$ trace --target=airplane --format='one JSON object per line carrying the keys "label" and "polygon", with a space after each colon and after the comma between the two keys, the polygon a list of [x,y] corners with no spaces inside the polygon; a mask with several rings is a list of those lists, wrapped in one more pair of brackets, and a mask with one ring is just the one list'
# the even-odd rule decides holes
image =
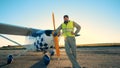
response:
{"label": "airplane", "polygon": [[[52,34],[54,30],[43,30],[31,28],[17,26],[9,24],[0,23],[0,34],[4,34],[15,35],[26,36],[30,38],[31,38],[35,39],[31,41],[33,41],[32,45],[28,46],[22,46],[24,47],[28,50],[37,51],[35,50],[43,52],[45,57],[48,57],[44,59],[49,59],[51,58],[49,57],[54,55],[54,41],[53,34]],[[50,61],[51,60],[46,60],[45,62],[47,65]],[[47,61],[49,62],[46,62]]]}

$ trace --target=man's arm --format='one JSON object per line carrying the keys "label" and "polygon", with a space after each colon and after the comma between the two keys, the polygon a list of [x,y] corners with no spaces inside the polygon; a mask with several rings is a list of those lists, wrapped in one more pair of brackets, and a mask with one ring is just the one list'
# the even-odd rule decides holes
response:
{"label": "man's arm", "polygon": [[61,25],[55,30],[54,35],[55,36],[57,36],[61,29],[62,29],[62,25]]}
{"label": "man's arm", "polygon": [[75,35],[76,35],[80,32],[81,28],[81,26],[75,22],[72,23],[74,23],[74,27],[76,27]]}

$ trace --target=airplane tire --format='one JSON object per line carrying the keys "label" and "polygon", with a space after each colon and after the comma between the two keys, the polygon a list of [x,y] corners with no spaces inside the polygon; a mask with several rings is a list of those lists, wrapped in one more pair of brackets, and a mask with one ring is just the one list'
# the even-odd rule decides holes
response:
{"label": "airplane tire", "polygon": [[48,65],[50,62],[50,57],[46,55],[45,54],[43,58],[45,65]]}
{"label": "airplane tire", "polygon": [[13,59],[13,56],[11,55],[9,55],[7,60],[7,64],[8,64],[12,63]]}

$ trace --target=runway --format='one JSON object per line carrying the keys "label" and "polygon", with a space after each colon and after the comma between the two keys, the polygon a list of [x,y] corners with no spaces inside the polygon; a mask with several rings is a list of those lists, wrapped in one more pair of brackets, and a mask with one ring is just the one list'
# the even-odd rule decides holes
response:
{"label": "runway", "polygon": [[[72,66],[67,56],[66,55],[65,51],[64,49],[60,49],[61,53],[60,53],[61,55],[58,60],[57,56],[53,56],[51,59],[50,64],[48,66],[44,66],[46,65],[44,64],[42,59],[43,55],[41,52],[27,52],[19,56],[17,56],[18,53],[22,53],[24,51],[22,50],[0,50],[0,68],[72,68]],[[77,60],[81,66],[83,68],[120,68],[120,47],[95,47],[91,48],[93,47],[88,48],[90,47],[86,47],[84,48],[78,48],[77,51]],[[12,63],[8,65],[6,65],[6,59],[8,54],[13,54],[14,52],[14,59],[13,63]]]}

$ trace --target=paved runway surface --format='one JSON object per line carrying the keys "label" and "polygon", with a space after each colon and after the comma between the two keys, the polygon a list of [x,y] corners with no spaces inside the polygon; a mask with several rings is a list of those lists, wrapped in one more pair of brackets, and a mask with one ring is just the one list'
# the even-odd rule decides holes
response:
{"label": "paved runway surface", "polygon": [[[53,56],[51,59],[51,61],[49,65],[48,66],[44,66],[46,65],[44,64],[42,58],[43,54],[39,52],[26,52],[23,54],[19,56],[18,57],[18,53],[22,53],[24,51],[22,50],[0,50],[0,68],[71,68],[72,66],[64,50],[65,49],[61,49],[61,56],[60,56],[58,61],[57,56]],[[81,66],[83,68],[120,68],[120,47],[95,47],[91,48],[78,48],[77,51],[77,60]],[[12,64],[6,65],[6,58],[8,54],[14,54],[14,60]]]}

